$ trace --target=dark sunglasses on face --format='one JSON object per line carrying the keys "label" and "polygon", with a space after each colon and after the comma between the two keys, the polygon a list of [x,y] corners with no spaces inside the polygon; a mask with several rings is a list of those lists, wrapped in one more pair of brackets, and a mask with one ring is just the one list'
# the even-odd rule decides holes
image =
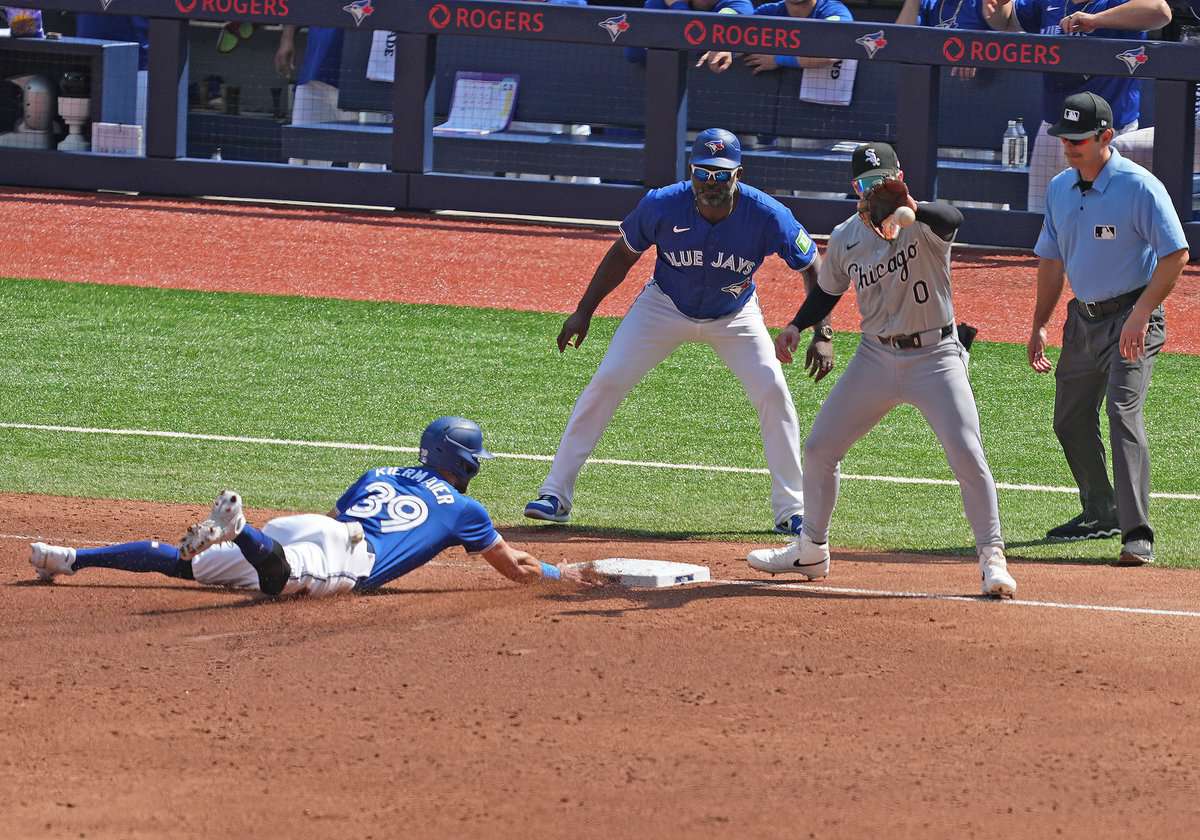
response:
{"label": "dark sunglasses on face", "polygon": [[692,177],[701,182],[708,182],[715,181],[719,183],[724,183],[730,181],[733,177],[736,170],[728,169],[710,169],[698,166],[691,166]]}
{"label": "dark sunglasses on face", "polygon": [[889,179],[890,176],[883,174],[875,174],[877,175],[866,176],[853,179],[852,183],[853,187],[858,195],[862,196],[869,192],[873,188],[884,181]]}

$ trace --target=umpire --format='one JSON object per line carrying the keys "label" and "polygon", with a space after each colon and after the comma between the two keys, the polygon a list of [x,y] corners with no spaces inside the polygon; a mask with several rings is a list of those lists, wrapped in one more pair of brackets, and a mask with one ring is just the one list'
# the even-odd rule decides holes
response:
{"label": "umpire", "polygon": [[[1030,365],[1039,374],[1053,369],[1046,355],[1046,326],[1063,291],[1064,270],[1075,297],[1069,304],[1056,376],[1054,428],[1080,492],[1083,513],[1048,532],[1049,539],[1071,540],[1123,536],[1118,565],[1137,566],[1152,562],[1154,534],[1149,521],[1150,470],[1143,409],[1155,357],[1166,342],[1162,303],[1174,287],[1189,257],[1182,226],[1163,185],[1149,171],[1125,158],[1111,144],[1115,132],[1110,104],[1092,92],[1071,95],[1063,102],[1062,115],[1048,133],[1059,138],[1070,167],[1050,181],[1044,224],[1035,248],[1039,261],[1036,303],[1027,351]],[[1099,424],[1099,405],[1107,399],[1115,487],[1109,482]]]}

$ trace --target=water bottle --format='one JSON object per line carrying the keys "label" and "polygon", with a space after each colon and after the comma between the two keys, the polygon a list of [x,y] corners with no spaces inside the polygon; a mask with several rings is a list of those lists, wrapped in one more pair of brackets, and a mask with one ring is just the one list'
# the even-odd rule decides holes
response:
{"label": "water bottle", "polygon": [[1019,149],[1019,136],[1017,132],[1015,120],[1009,120],[1002,139],[1001,158],[1003,168],[1013,168],[1017,167],[1017,157]]}
{"label": "water bottle", "polygon": [[1023,117],[1016,118],[1016,127],[1019,140],[1018,157],[1018,166],[1023,168],[1028,165],[1028,139],[1023,122]]}

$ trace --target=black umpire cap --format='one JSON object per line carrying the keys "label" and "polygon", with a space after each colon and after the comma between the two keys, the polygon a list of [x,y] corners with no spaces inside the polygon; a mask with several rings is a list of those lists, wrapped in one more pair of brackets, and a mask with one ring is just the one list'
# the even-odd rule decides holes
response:
{"label": "black umpire cap", "polygon": [[1081,140],[1112,127],[1113,119],[1111,107],[1106,100],[1092,92],[1082,92],[1067,97],[1063,103],[1061,116],[1057,122],[1047,130],[1050,135],[1072,140]]}

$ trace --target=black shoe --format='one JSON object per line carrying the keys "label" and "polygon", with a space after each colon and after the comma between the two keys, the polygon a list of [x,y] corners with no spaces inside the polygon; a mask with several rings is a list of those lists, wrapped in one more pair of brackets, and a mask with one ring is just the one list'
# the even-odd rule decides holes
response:
{"label": "black shoe", "polygon": [[1144,539],[1129,539],[1124,542],[1122,550],[1116,563],[1117,566],[1130,567],[1140,566],[1154,563],[1154,558],[1151,541]]}
{"label": "black shoe", "polygon": [[1067,522],[1048,531],[1046,535],[1047,539],[1055,540],[1072,541],[1115,537],[1120,535],[1120,529],[1116,522],[1103,522],[1099,520],[1087,518],[1087,514],[1082,513]]}

